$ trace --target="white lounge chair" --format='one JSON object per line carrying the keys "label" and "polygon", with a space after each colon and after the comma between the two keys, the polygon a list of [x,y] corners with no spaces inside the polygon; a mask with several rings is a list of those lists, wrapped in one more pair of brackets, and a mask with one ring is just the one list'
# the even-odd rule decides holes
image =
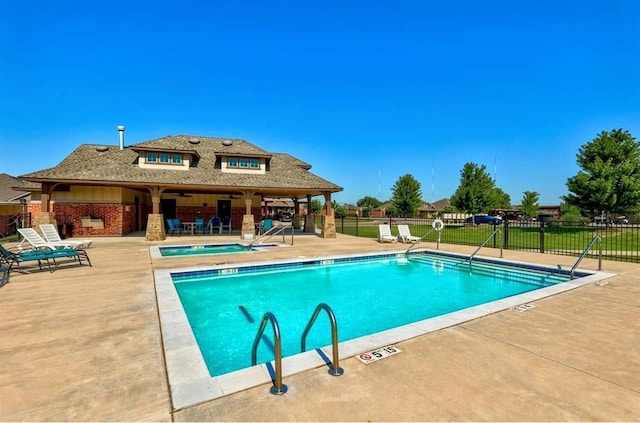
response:
{"label": "white lounge chair", "polygon": [[392,235],[390,225],[384,224],[380,224],[379,227],[379,235],[378,242],[392,242],[394,243],[398,241],[398,237]]}
{"label": "white lounge chair", "polygon": [[60,236],[55,225],[51,224],[43,224],[39,225],[44,237],[47,242],[60,243],[67,243],[77,248],[85,249],[90,247],[93,241],[94,240],[88,239],[75,239],[63,240]]}
{"label": "white lounge chair", "polygon": [[404,224],[398,224],[397,227],[398,227],[399,237],[401,241],[401,242],[406,243],[406,242],[417,243],[421,242],[421,238],[420,237],[411,235],[411,233],[408,225]]}
{"label": "white lounge chair", "polygon": [[18,246],[18,247],[22,249],[22,245],[25,240],[35,249],[41,249],[45,248],[50,249],[55,249],[68,248],[75,249],[78,247],[73,245],[68,242],[63,241],[59,242],[48,242],[38,234],[34,228],[17,228],[18,232],[22,235],[23,239]]}

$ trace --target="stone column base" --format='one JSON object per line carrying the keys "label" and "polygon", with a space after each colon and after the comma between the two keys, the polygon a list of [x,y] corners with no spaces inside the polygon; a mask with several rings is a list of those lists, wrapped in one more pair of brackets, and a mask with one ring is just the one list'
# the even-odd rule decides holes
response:
{"label": "stone column base", "polygon": [[146,241],[163,241],[166,239],[166,235],[164,227],[164,221],[163,214],[148,214],[148,220],[146,230]]}
{"label": "stone column base", "polygon": [[241,239],[246,240],[251,240],[255,239],[255,222],[254,217],[251,213],[250,215],[243,215],[242,225],[241,232]]}
{"label": "stone column base", "polygon": [[335,220],[335,216],[331,215],[326,215],[322,217],[322,225],[321,238],[337,238],[336,231]]}
{"label": "stone column base", "polygon": [[41,236],[43,235],[40,229],[39,225],[44,224],[53,224],[57,228],[57,222],[55,218],[55,213],[49,212],[40,212],[34,215],[32,220],[31,225]]}
{"label": "stone column base", "polygon": [[307,233],[315,233],[315,215],[313,214],[308,214],[306,217],[304,227],[304,232]]}

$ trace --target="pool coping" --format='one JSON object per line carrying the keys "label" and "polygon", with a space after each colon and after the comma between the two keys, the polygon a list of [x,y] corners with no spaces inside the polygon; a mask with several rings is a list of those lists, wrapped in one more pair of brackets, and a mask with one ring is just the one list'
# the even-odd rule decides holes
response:
{"label": "pool coping", "polygon": [[[266,363],[214,377],[210,376],[207,367],[180,301],[171,276],[172,273],[197,272],[258,266],[270,266],[262,261],[213,266],[155,270],[154,275],[159,317],[171,396],[174,410],[182,409],[264,384],[272,383],[272,376]],[[597,271],[579,272],[582,277],[532,291],[379,332],[339,343],[340,359],[350,358],[359,354],[469,321],[610,278],[617,274]],[[283,377],[320,367],[327,366],[326,357],[332,356],[331,345],[320,348],[324,357],[316,349],[282,359]],[[303,257],[272,261],[272,265],[286,265],[308,260],[318,261],[368,257],[372,258],[405,255],[405,250],[376,253],[338,255],[311,258]],[[477,256],[473,259],[481,262],[503,264],[519,267],[533,268],[558,272],[558,267],[535,264],[526,262]],[[415,248],[412,253],[426,253],[468,260],[468,255],[449,253],[423,248]]]}
{"label": "pool coping", "polygon": [[249,246],[251,245],[256,248],[255,250],[243,252],[234,252],[205,254],[201,254],[197,256],[205,256],[243,253],[244,254],[258,253],[268,251],[272,247],[288,247],[288,244],[283,244],[274,242],[254,244],[247,242],[235,242],[213,243],[209,242],[201,243],[196,243],[192,242],[188,244],[179,244],[168,246],[150,246],[149,249],[150,259],[166,259],[186,257],[192,257],[195,255],[175,256],[164,256],[160,253],[161,248],[178,248],[191,247],[195,245],[214,246],[236,245]]}

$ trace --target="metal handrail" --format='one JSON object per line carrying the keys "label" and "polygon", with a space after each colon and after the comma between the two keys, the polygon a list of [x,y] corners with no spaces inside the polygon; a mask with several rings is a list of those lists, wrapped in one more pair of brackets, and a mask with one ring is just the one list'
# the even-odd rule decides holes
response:
{"label": "metal handrail", "polygon": [[[430,230],[424,235],[420,238],[420,241],[424,240],[429,234],[436,230],[437,229],[433,228]],[[415,246],[419,243],[412,243],[409,247],[405,252],[405,255]]]}
{"label": "metal handrail", "polygon": [[286,229],[290,226],[292,230],[291,233],[291,245],[295,244],[294,243],[294,237],[295,229],[291,226],[275,225],[264,233],[259,235],[254,241],[249,244],[252,246],[258,242],[258,241],[263,242],[273,237],[282,233],[283,239],[283,243],[287,242],[285,238],[286,234]]}
{"label": "metal handrail", "polygon": [[598,241],[598,245],[599,249],[598,254],[598,270],[601,271],[602,269],[602,244],[600,235],[595,235],[588,245],[579,257],[578,259],[571,269],[570,274],[571,279],[574,279],[574,273],[578,266],[584,258],[595,242]]}
{"label": "metal handrail", "polygon": [[331,325],[332,341],[332,351],[333,359],[332,364],[328,372],[334,376],[341,376],[345,371],[339,367],[338,337],[337,323],[332,309],[326,303],[320,303],[316,308],[303,333],[301,339],[301,352],[306,352],[306,337],[318,316],[321,310],[325,310],[329,317]]}
{"label": "metal handrail", "polygon": [[287,386],[282,383],[282,367],[281,362],[282,358],[280,333],[279,326],[275,317],[272,312],[267,312],[263,317],[252,347],[252,366],[257,364],[257,348],[267,323],[269,321],[271,322],[274,334],[275,362],[275,376],[274,385],[270,388],[270,392],[275,395],[285,394],[287,391]]}
{"label": "metal handrail", "polygon": [[[468,260],[470,264],[472,260],[475,255],[479,252],[481,248],[485,246],[485,245],[496,233],[500,232],[500,228],[496,228],[489,236],[470,256]],[[503,246],[501,241],[500,250],[500,258],[503,258]]]}

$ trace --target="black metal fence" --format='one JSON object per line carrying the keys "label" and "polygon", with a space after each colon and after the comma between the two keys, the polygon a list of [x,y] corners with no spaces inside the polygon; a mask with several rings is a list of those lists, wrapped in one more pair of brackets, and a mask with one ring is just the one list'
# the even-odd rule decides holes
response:
{"label": "black metal fence", "polygon": [[24,217],[20,214],[14,215],[4,215],[0,216],[0,238],[9,237],[16,234],[18,228],[23,227],[31,227],[31,214],[27,213]]}
{"label": "black metal fence", "polygon": [[[554,221],[506,221],[498,225],[485,224],[479,225],[469,224],[462,221],[445,221],[444,227],[440,233],[440,242],[452,244],[478,246],[486,241],[485,247],[498,248],[573,256],[578,256],[584,252],[594,238],[598,235],[600,243],[596,243],[586,256],[594,258],[598,256],[601,245],[602,259],[640,263],[640,224],[602,224]],[[433,219],[397,218],[371,218],[345,217],[336,219],[336,230],[340,233],[363,237],[378,238],[378,224],[390,224],[394,235],[398,235],[397,224],[408,224],[412,235],[423,237],[425,241],[435,242],[439,233],[433,229]]]}

